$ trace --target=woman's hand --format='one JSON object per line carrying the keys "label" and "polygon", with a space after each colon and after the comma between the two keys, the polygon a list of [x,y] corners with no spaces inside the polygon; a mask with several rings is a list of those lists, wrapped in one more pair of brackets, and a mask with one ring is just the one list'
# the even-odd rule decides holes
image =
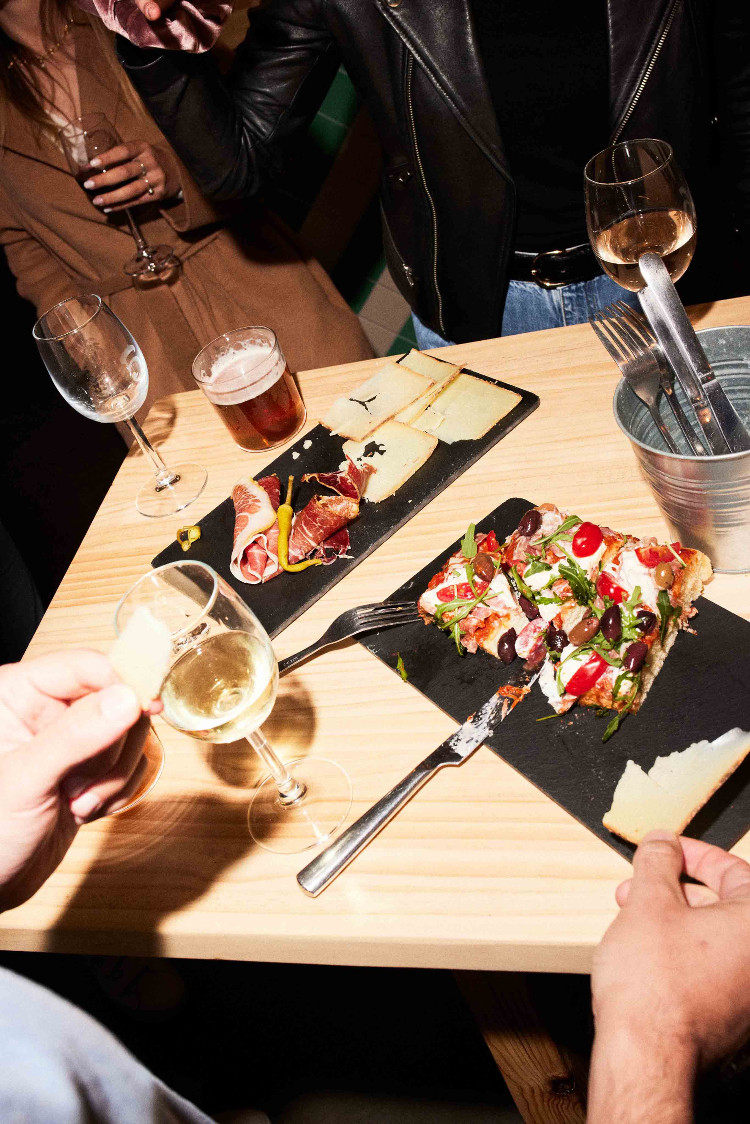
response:
{"label": "woman's hand", "polygon": [[172,198],[178,193],[180,186],[177,170],[172,161],[167,159],[164,152],[156,150],[145,141],[135,141],[120,144],[91,160],[91,168],[104,167],[106,171],[92,175],[83,185],[87,191],[96,192],[91,201],[106,214],[149,203],[153,203]]}

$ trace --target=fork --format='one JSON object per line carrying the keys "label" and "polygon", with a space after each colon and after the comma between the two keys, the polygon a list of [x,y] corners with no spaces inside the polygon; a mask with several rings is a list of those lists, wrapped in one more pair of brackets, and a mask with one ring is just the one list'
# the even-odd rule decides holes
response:
{"label": "fork", "polygon": [[611,307],[618,310],[652,351],[659,367],[661,388],[686,441],[694,454],[703,456],[708,455],[706,449],[694,431],[674,391],[675,376],[667,361],[661,346],[645,316],[621,300],[615,302]]}
{"label": "fork", "polygon": [[318,640],[295,654],[287,657],[279,662],[279,673],[282,674],[298,664],[309,656],[344,639],[369,631],[414,622],[420,619],[415,602],[398,603],[394,602],[379,602],[356,607],[346,611],[336,618]]}
{"label": "fork", "polygon": [[677,454],[682,453],[662,419],[657,406],[658,396],[661,390],[660,371],[655,357],[651,351],[624,322],[622,315],[612,304],[592,314],[590,322],[598,338],[617,365],[629,386],[648,409],[669,450]]}

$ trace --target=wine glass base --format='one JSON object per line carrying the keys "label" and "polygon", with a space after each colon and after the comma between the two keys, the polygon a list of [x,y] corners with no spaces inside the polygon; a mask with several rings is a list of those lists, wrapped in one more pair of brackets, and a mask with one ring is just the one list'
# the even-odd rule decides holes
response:
{"label": "wine glass base", "polygon": [[138,254],[124,264],[123,269],[128,276],[144,278],[162,276],[180,268],[180,260],[169,245],[160,245],[155,247],[148,247],[146,252]]}
{"label": "wine glass base", "polygon": [[172,477],[172,483],[161,484],[154,478],[142,487],[136,496],[136,508],[142,515],[155,518],[174,514],[185,508],[201,494],[207,481],[207,471],[201,466],[193,462],[168,466]]}
{"label": "wine glass base", "polygon": [[274,779],[269,776],[262,781],[253,799],[248,812],[248,825],[251,836],[258,845],[271,852],[283,854],[295,854],[325,844],[346,819],[352,804],[352,785],[347,773],[336,763],[326,758],[310,757],[289,762],[288,766],[295,779],[306,786],[306,793],[297,804],[282,805]]}

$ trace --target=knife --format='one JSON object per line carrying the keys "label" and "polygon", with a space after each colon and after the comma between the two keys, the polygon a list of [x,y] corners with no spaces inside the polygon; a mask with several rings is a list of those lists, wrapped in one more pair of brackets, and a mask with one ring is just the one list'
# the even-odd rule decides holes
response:
{"label": "knife", "polygon": [[639,268],[648,287],[639,293],[639,299],[667,358],[686,394],[713,454],[718,455],[750,449],[750,437],[712,369],[685,311],[662,259],[657,254],[649,253],[639,257]]}
{"label": "knife", "polygon": [[[297,882],[308,895],[315,897],[359,854],[374,836],[388,823],[416,792],[442,767],[462,765],[492,734],[494,730],[525,696],[540,674],[538,670],[531,673],[524,671],[515,683],[504,685],[488,699],[479,711],[469,717],[466,722],[324,850],[297,875]],[[509,687],[512,692],[510,696],[506,693]]]}

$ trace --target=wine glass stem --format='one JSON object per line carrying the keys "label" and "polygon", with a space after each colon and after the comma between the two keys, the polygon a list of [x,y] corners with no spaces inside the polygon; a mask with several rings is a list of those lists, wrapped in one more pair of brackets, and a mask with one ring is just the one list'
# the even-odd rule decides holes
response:
{"label": "wine glass stem", "polygon": [[123,208],[140,256],[148,257],[150,253],[149,248],[129,208]]}
{"label": "wine glass stem", "polygon": [[142,451],[150,460],[154,468],[157,481],[157,488],[163,488],[175,484],[180,477],[169,469],[151,443],[135,418],[131,417],[126,420],[129,427]]}
{"label": "wine glass stem", "polygon": [[297,781],[278,757],[261,731],[257,729],[247,736],[248,742],[266,764],[278,789],[281,804],[288,806],[297,803],[306,794],[306,787]]}

